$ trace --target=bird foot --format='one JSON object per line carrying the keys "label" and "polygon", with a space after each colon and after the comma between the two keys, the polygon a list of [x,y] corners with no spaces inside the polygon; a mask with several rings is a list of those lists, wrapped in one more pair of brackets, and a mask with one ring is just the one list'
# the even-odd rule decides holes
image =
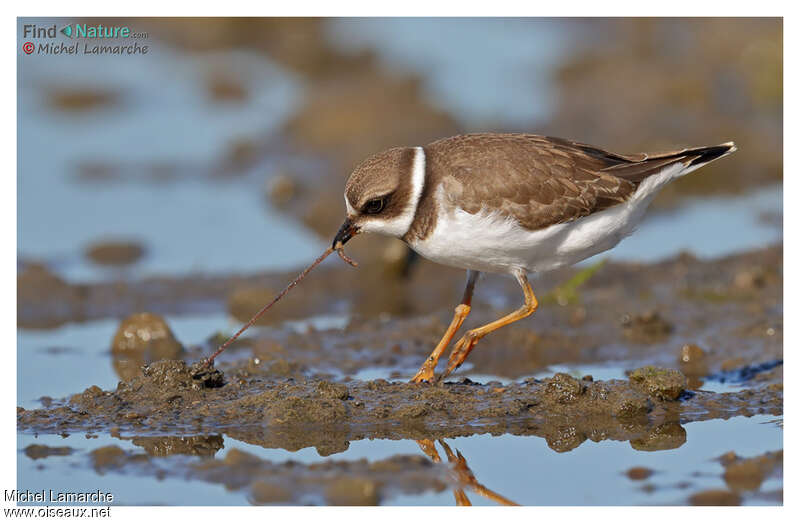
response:
{"label": "bird foot", "polygon": [[431,360],[427,360],[420,369],[410,381],[412,383],[421,383],[425,382],[429,383],[433,383],[435,376],[434,371],[434,367],[428,363]]}
{"label": "bird foot", "polygon": [[477,334],[472,331],[468,331],[455,345],[449,357],[448,365],[443,374],[438,377],[439,381],[445,378],[461,366],[480,338]]}

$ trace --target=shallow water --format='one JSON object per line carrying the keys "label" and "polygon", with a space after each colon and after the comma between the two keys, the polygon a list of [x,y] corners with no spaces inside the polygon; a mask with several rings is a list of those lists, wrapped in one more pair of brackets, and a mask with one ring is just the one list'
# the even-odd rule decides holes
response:
{"label": "shallow water", "polygon": [[[97,281],[121,276],[135,278],[150,274],[175,275],[196,272],[221,274],[293,267],[313,258],[324,248],[315,236],[289,218],[271,209],[259,188],[280,168],[275,157],[268,155],[238,174],[213,177],[234,145],[239,139],[260,141],[272,135],[299,104],[303,89],[296,79],[263,56],[252,52],[188,55],[174,51],[158,41],[149,42],[159,51],[146,56],[126,57],[126,67],[119,67],[118,57],[38,56],[19,67],[19,97],[18,257],[45,260],[61,275],[73,281]],[[142,261],[122,271],[102,269],[85,258],[82,252],[90,243],[112,238],[139,242],[147,251]],[[113,105],[75,113],[50,109],[45,87],[115,93],[117,101]],[[245,84],[251,96],[239,103],[211,103],[206,92],[207,75],[220,71]],[[124,179],[81,181],[77,178],[83,164],[106,166]],[[153,175],[160,169],[178,178],[159,180]]]}
{"label": "shallow water", "polygon": [[[549,448],[544,438],[482,435],[445,440],[448,445],[462,454],[478,481],[490,489],[518,503],[529,505],[574,505],[685,504],[689,495],[699,490],[727,488],[721,476],[723,468],[715,459],[730,449],[744,458],[783,448],[783,430],[774,417],[763,415],[685,424],[686,442],[676,449],[647,452],[634,450],[629,442],[611,441],[593,442],[588,440],[570,452],[558,453]],[[65,438],[55,435],[18,434],[19,458],[18,489],[89,490],[99,489],[114,492],[118,504],[180,504],[225,505],[247,503],[247,491],[226,491],[224,486],[172,478],[158,479],[123,470],[98,474],[91,467],[87,453],[102,446],[115,445],[132,451],[138,448],[128,440],[119,440],[103,434],[87,439],[78,434]],[[275,463],[291,461],[309,464],[318,463],[327,459],[354,461],[364,458],[374,461],[400,454],[421,454],[418,445],[412,440],[364,440],[351,442],[346,451],[322,459],[314,449],[308,448],[293,452],[277,449],[266,449],[225,437],[224,448],[213,458],[176,456],[151,459],[189,463],[207,459],[223,459],[231,449],[239,449]],[[454,505],[452,492],[446,490],[418,495],[397,495],[383,501],[390,505]],[[23,455],[24,448],[32,444],[73,447],[74,454],[35,460]],[[778,477],[767,479],[756,492],[743,493],[743,504],[771,504],[756,494],[782,489],[782,479]],[[655,472],[645,481],[632,481],[625,474],[631,467],[647,467]],[[476,505],[495,505],[490,501],[466,490],[470,501]],[[437,447],[443,459],[442,446]]]}
{"label": "shallow water", "polygon": [[[652,213],[631,236],[625,239],[616,247],[585,262],[590,263],[598,258],[609,257],[613,259],[643,262],[654,262],[672,256],[681,251],[688,251],[700,258],[709,259],[770,245],[782,239],[783,191],[779,184],[750,191],[746,194],[732,197],[690,198],[672,212]],[[777,222],[765,220],[764,215],[776,216]]]}
{"label": "shallow water", "polygon": [[[350,52],[367,49],[375,50],[387,69],[396,69],[415,72],[421,75],[427,94],[440,105],[474,128],[503,122],[513,127],[524,128],[549,116],[556,99],[552,77],[554,69],[566,51],[569,41],[559,20],[540,19],[514,20],[498,18],[488,19],[451,18],[439,19],[396,18],[333,19],[328,27],[328,33],[334,46]],[[471,57],[468,62],[462,59],[465,53]],[[449,45],[439,45],[446,40]]]}
{"label": "shallow water", "polygon": [[[23,378],[17,381],[17,404],[25,408],[36,408],[41,406],[40,397],[46,396],[56,399],[81,391],[93,384],[106,390],[114,388],[120,379],[114,371],[110,352],[111,342],[120,322],[115,319],[105,319],[77,324],[73,323],[51,330],[19,329],[17,335],[18,356],[17,361],[17,375]],[[176,337],[186,346],[197,345],[217,330],[226,331],[236,326],[235,322],[223,314],[211,315],[166,317],[168,323]],[[29,377],[41,377],[44,379],[25,379]]]}

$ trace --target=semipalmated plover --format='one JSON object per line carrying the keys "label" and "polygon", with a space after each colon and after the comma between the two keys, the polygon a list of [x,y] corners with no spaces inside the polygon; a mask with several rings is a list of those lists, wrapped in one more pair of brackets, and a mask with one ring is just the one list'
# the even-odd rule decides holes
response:
{"label": "semipalmated plover", "polygon": [[654,154],[618,155],[593,146],[557,138],[528,134],[484,134],[463,135],[439,140],[424,146],[391,148],[367,159],[352,172],[345,186],[346,219],[336,235],[331,249],[339,249],[357,233],[372,232],[400,238],[422,256],[440,264],[467,269],[466,290],[445,333],[412,381],[432,381],[437,362],[470,311],[472,293],[480,272],[505,273],[517,278],[524,295],[524,306],[489,324],[467,331],[454,347],[442,379],[462,364],[476,343],[488,333],[532,314],[539,305],[526,275],[567,266],[614,247],[623,238],[633,232],[653,197],[665,184],[737,149],[733,143]]}

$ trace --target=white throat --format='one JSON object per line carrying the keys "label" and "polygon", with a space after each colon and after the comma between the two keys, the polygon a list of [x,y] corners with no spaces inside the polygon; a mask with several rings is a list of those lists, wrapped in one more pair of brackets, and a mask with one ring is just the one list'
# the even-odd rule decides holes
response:
{"label": "white throat", "polygon": [[[371,232],[401,238],[408,232],[414,220],[425,182],[426,159],[424,149],[420,147],[415,147],[411,173],[411,187],[410,196],[401,214],[390,219],[383,219],[378,216],[361,222],[361,232]],[[350,212],[351,207],[345,196],[346,203]]]}

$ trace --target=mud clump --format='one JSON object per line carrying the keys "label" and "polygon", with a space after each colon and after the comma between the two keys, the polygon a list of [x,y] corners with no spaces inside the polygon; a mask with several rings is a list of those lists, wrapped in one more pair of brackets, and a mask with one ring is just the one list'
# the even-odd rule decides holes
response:
{"label": "mud clump", "polygon": [[316,423],[324,425],[344,420],[347,415],[347,407],[339,402],[334,400],[307,398],[295,398],[288,398],[285,402],[275,403],[266,408],[265,411],[271,423],[275,424]]}
{"label": "mud clump", "polygon": [[[122,449],[114,444],[96,449],[90,453],[90,458],[94,469],[101,473],[108,470],[122,468],[131,461],[127,453]],[[147,457],[143,455],[138,455],[134,461],[146,461]]]}
{"label": "mud clump", "polygon": [[618,418],[627,418],[645,415],[652,410],[653,405],[650,399],[637,391],[625,391],[613,402],[611,411],[614,416]]}
{"label": "mud clump", "polygon": [[554,377],[545,380],[546,386],[546,393],[552,397],[556,402],[564,404],[574,403],[585,390],[585,386],[577,379],[564,373],[557,373]]}
{"label": "mud clump", "polygon": [[333,399],[346,400],[350,398],[349,390],[347,386],[343,384],[334,383],[327,381],[320,381],[317,386],[317,391],[324,397]]}
{"label": "mud clump", "polygon": [[121,98],[118,93],[111,91],[96,90],[85,88],[80,89],[68,88],[59,88],[57,89],[51,89],[48,93],[48,100],[49,104],[52,108],[63,112],[76,113],[112,106],[118,103]]}
{"label": "mud clump", "polygon": [[143,367],[142,372],[143,378],[138,380],[134,379],[134,383],[143,383],[147,386],[169,391],[190,389],[195,390],[220,387],[224,384],[224,376],[221,371],[207,368],[203,362],[198,362],[187,368],[185,361],[173,360],[164,360]]}
{"label": "mud clump", "polygon": [[155,359],[163,359],[176,356],[182,352],[182,347],[175,338],[171,330],[164,319],[158,315],[144,312],[132,315],[123,320],[114,336],[111,349],[113,354],[145,354],[158,357]]}
{"label": "mud clump", "polygon": [[350,397],[346,386],[322,381],[310,390],[303,387],[294,387],[290,385],[284,388],[268,390],[252,396],[243,398],[236,402],[237,408],[251,409],[258,408],[263,412],[264,420],[271,425],[289,425],[308,424],[329,425],[333,423],[345,421],[349,413],[348,398]]}
{"label": "mud clump", "polygon": [[114,359],[115,370],[122,379],[129,379],[138,374],[141,366],[145,364],[161,360],[178,358],[183,352],[183,347],[175,337],[165,320],[161,316],[146,312],[131,315],[122,321],[115,334],[112,341],[111,351]]}
{"label": "mud clump", "polygon": [[212,101],[219,103],[241,103],[246,101],[249,97],[249,93],[247,87],[240,82],[230,78],[223,74],[214,74],[208,80],[206,85],[208,96]]}
{"label": "mud clump", "polygon": [[46,445],[32,444],[26,447],[24,451],[26,456],[34,460],[46,458],[52,456],[66,456],[71,454],[76,450],[68,446],[56,447],[51,447]]}
{"label": "mud clump", "polygon": [[723,490],[710,490],[702,491],[691,496],[689,499],[690,504],[697,506],[736,506],[741,505],[741,497],[735,493],[727,490]]}
{"label": "mud clump", "polygon": [[224,375],[216,369],[206,369],[201,361],[189,368],[184,361],[164,360],[143,367],[141,374],[126,382],[120,382],[115,391],[103,391],[97,386],[90,387],[80,394],[71,397],[67,406],[60,408],[71,410],[81,418],[91,412],[96,416],[105,417],[113,427],[125,426],[141,428],[143,423],[151,423],[151,417],[155,419],[172,416],[181,405],[197,406],[203,395],[203,391],[219,389],[224,383]]}
{"label": "mud clump", "polygon": [[280,209],[286,208],[297,196],[303,190],[300,185],[290,173],[283,172],[279,172],[269,179],[265,188],[265,192],[268,200],[276,207]]}
{"label": "mud clump", "polygon": [[188,372],[192,379],[192,388],[216,388],[221,387],[225,384],[224,377],[224,373],[212,367],[208,367],[205,363],[205,359],[195,363],[189,368]]}
{"label": "mud clump", "polygon": [[108,241],[90,245],[86,250],[86,256],[93,262],[98,265],[119,266],[130,265],[140,260],[145,253],[145,249],[137,243],[124,241]]}
{"label": "mud clump", "polygon": [[647,366],[634,370],[629,376],[630,382],[644,391],[650,396],[662,400],[676,400],[686,388],[687,384],[686,377],[679,371],[672,369],[667,369],[651,366]]}
{"label": "mud clump", "polygon": [[644,467],[632,467],[626,471],[626,476],[630,479],[634,481],[642,481],[647,479],[653,475],[654,471],[651,469]]}
{"label": "mud clump", "polygon": [[685,444],[687,436],[684,428],[677,422],[668,422],[656,427],[647,433],[644,437],[633,439],[630,442],[631,447],[640,451],[657,451],[668,450],[678,448]]}
{"label": "mud clump", "polygon": [[255,165],[259,158],[260,154],[260,144],[253,139],[243,137],[231,141],[227,146],[227,151],[223,163],[225,167],[222,171],[237,173],[245,170]]}
{"label": "mud clump", "polygon": [[76,285],[71,285],[49,270],[46,265],[38,263],[26,263],[17,277],[17,323],[21,327],[49,328],[60,324],[59,317],[67,310],[74,318],[80,309],[80,305],[84,292],[84,287]]}
{"label": "mud clump", "polygon": [[325,495],[327,503],[334,506],[372,506],[379,505],[380,500],[376,483],[368,479],[360,478],[350,478],[339,481],[333,482],[326,488]]}
{"label": "mud clump", "polygon": [[656,311],[651,311],[643,314],[631,316],[627,315],[623,317],[621,322],[624,336],[633,342],[645,344],[654,343],[666,339],[673,332],[674,328],[672,324],[665,319]]}
{"label": "mud clump", "polygon": [[167,436],[135,437],[131,439],[133,444],[144,449],[149,456],[160,457],[179,454],[184,455],[192,455],[209,457],[215,455],[218,451],[224,447],[222,435],[212,435],[210,436],[187,436],[183,437],[175,436]]}
{"label": "mud clump", "polygon": [[719,459],[725,468],[724,479],[728,487],[734,492],[757,491],[766,478],[782,470],[783,466],[783,451],[769,452],[752,458],[742,458],[732,453],[728,453]]}
{"label": "mud clump", "polygon": [[288,489],[281,485],[279,481],[273,482],[269,481],[257,480],[252,483],[250,490],[253,503],[258,504],[266,504],[286,502],[292,500],[292,494]]}
{"label": "mud clump", "polygon": [[678,359],[681,371],[688,377],[699,378],[709,374],[709,368],[708,359],[705,351],[697,345],[693,344],[686,344],[681,347]]}

